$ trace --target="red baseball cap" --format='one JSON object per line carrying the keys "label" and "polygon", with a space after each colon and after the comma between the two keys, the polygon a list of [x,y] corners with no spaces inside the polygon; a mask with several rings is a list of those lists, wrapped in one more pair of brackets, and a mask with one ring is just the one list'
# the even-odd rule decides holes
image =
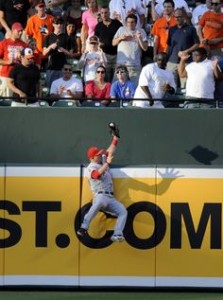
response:
{"label": "red baseball cap", "polygon": [[14,30],[22,31],[24,29],[21,23],[17,22],[16,22],[12,24],[11,29]]}
{"label": "red baseball cap", "polygon": [[95,156],[100,155],[104,152],[104,149],[100,149],[96,147],[90,147],[87,152],[87,157],[90,159],[94,158]]}

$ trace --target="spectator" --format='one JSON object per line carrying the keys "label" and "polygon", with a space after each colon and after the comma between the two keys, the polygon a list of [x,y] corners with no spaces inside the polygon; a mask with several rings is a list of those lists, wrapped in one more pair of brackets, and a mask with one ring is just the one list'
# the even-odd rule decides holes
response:
{"label": "spectator", "polygon": [[63,17],[64,13],[64,4],[68,1],[66,0],[46,0],[47,4],[47,13],[48,13],[54,17]]}
{"label": "spectator", "polygon": [[89,39],[89,51],[85,49],[85,53],[81,56],[79,63],[79,67],[84,69],[83,70],[83,78],[85,83],[89,81],[94,80],[97,67],[102,64],[102,65],[106,66],[107,61],[104,52],[99,47],[99,41],[97,37],[92,35]]}
{"label": "spectator", "polygon": [[99,18],[97,1],[95,0],[86,0],[85,5],[87,6],[87,10],[82,14],[82,19],[81,38],[82,48],[82,52],[83,54],[87,47],[86,43],[87,39],[87,38],[92,36],[95,35],[94,30],[95,32],[95,28],[98,22],[98,16]]}
{"label": "spectator", "polygon": [[218,77],[217,75],[218,79],[223,80],[223,57],[222,57],[218,59],[216,67],[217,67]]}
{"label": "spectator", "polygon": [[75,24],[71,21],[73,20],[68,19],[66,23],[66,33],[68,40],[68,50],[70,53],[70,55],[71,59],[76,58],[74,59],[79,59],[81,56],[81,42],[80,37],[77,36],[76,31]]}
{"label": "spectator", "polygon": [[112,42],[112,46],[118,46],[117,55],[116,65],[124,64],[127,66],[130,78],[136,86],[138,83],[138,79],[141,69],[141,64],[142,50],[145,51],[148,49],[147,37],[145,31],[142,29],[136,29],[137,17],[133,14],[129,14],[126,18],[126,26],[120,27],[116,33]]}
{"label": "spectator", "polygon": [[145,27],[148,20],[151,16],[150,13],[150,8],[149,10],[151,0],[140,0],[142,8],[144,9],[144,17],[145,15],[144,27]]}
{"label": "spectator", "polygon": [[[186,55],[192,53],[199,45],[199,39],[197,35],[196,30],[192,25],[188,25],[185,21],[186,14],[184,9],[177,8],[175,12],[176,25],[170,28],[167,42],[168,46],[167,52],[169,57],[168,61],[167,68],[174,73],[175,81],[177,86],[183,88],[185,87],[185,80],[179,80],[178,69],[179,58],[178,53],[183,51]],[[188,58],[187,63],[191,62],[192,60],[189,55]]]}
{"label": "spectator", "polygon": [[[159,3],[157,3],[153,0],[152,3],[152,10],[153,20],[155,21],[159,18],[163,16],[164,12],[164,8],[163,4],[164,0],[158,1],[157,1]],[[177,9],[179,8],[184,10],[185,12],[185,22],[188,18],[190,19],[192,15],[187,3],[185,0],[172,0],[174,1],[174,5],[175,9]]]}
{"label": "spectator", "polygon": [[10,72],[8,80],[7,78],[7,83],[9,88],[13,93],[14,98],[10,106],[16,107],[31,106],[39,106],[38,98],[40,97],[40,72],[38,67],[34,65],[34,57],[33,52],[31,48],[24,48],[21,53],[21,64],[15,65]]}
{"label": "spectator", "polygon": [[139,0],[110,0],[109,5],[111,16],[112,19],[116,19],[118,20],[125,26],[127,16],[131,14],[135,14],[137,16],[136,21],[136,28],[138,29],[143,27],[145,22],[145,9]]}
{"label": "spectator", "polygon": [[173,0],[165,0],[163,3],[164,11],[163,16],[157,19],[154,24],[152,28],[151,33],[154,37],[154,48],[153,46],[154,62],[156,59],[156,55],[159,53],[168,51],[167,50],[167,43],[169,28],[176,25],[176,21],[174,15],[174,4]]}
{"label": "spectator", "polygon": [[66,35],[63,31],[64,21],[61,17],[54,17],[53,22],[54,32],[46,37],[44,41],[43,48],[43,55],[48,57],[48,63],[46,73],[46,84],[49,89],[50,89],[52,82],[57,79],[61,77],[61,70],[64,64],[67,62],[66,57],[72,57],[72,52],[71,54],[68,50],[68,39]]}
{"label": "spectator", "polygon": [[28,47],[32,49],[34,53],[34,63],[37,67],[38,65],[39,70],[41,68],[42,58],[41,60],[41,55],[37,53],[35,53],[36,47],[36,40],[34,38],[30,38],[32,39],[29,39],[28,43]]}
{"label": "spectator", "polygon": [[158,100],[154,101],[154,99],[163,99],[166,93],[170,94],[174,94],[175,90],[176,90],[176,86],[172,72],[166,69],[167,63],[167,53],[159,53],[156,58],[156,62],[146,65],[142,70],[139,80],[139,84],[136,90],[134,97],[136,99],[143,99],[142,101],[138,100],[133,100],[133,106],[148,108],[150,107],[155,108],[164,108],[163,103]]}
{"label": "spectator", "polygon": [[85,87],[85,94],[88,99],[96,100],[100,100],[100,104],[101,103],[106,106],[109,105],[110,101],[110,99],[109,101],[110,95],[111,83],[105,81],[105,77],[106,71],[105,67],[102,65],[101,65],[96,69],[96,73],[95,80],[88,82]]}
{"label": "spectator", "polygon": [[[184,52],[180,53],[179,55],[181,59],[180,63],[178,68],[180,77],[187,77],[186,86],[186,98],[198,99],[198,102],[190,102],[186,101],[184,107],[187,108],[210,108],[215,107],[213,100],[214,99],[215,83],[215,75],[218,76],[214,72],[213,62],[207,58],[207,51],[204,47],[200,47],[194,50],[192,54],[193,58],[193,62],[192,62],[186,66],[185,63],[189,55]],[[205,102],[201,102],[202,99]]]}
{"label": "spectator", "polygon": [[0,0],[0,23],[4,30],[6,34],[6,38],[10,37],[11,35],[11,28],[12,24],[17,22],[22,24],[23,28],[25,28],[27,20],[28,11],[30,7],[29,1],[27,0],[19,0],[15,1],[5,0]]}
{"label": "spectator", "polygon": [[80,8],[81,6],[81,1],[79,0],[71,0],[71,5],[69,6],[68,7],[66,12],[65,13],[66,19],[73,23],[75,26],[76,31],[79,32],[81,31],[82,23],[82,12]]}
{"label": "spectator", "polygon": [[42,58],[43,47],[43,44],[45,37],[53,32],[53,27],[52,22],[53,24],[53,18],[52,16],[45,13],[45,4],[44,0],[35,0],[34,4],[33,4],[36,11],[36,14],[35,14],[28,19],[27,25],[25,30],[27,37],[28,41],[29,40],[33,37],[36,41],[36,48],[35,53],[39,54]]}
{"label": "spectator", "polygon": [[194,27],[195,25],[195,27],[198,33],[198,29],[199,21],[203,14],[207,11],[211,9],[211,0],[196,0],[196,6],[193,11],[192,13],[192,17],[191,22]]}
{"label": "spectator", "polygon": [[205,47],[210,50],[210,55],[213,56],[217,55],[222,56],[223,56],[223,14],[221,11],[221,7],[222,5],[221,0],[212,0],[211,3],[212,10],[205,12],[202,16],[199,22],[198,31],[199,36],[201,44]]}
{"label": "spectator", "polygon": [[129,79],[128,70],[126,66],[124,65],[120,65],[116,67],[116,72],[117,80],[112,83],[110,95],[112,99],[117,99],[115,100],[121,99],[128,100],[128,101],[132,99],[134,95],[136,88],[136,87],[133,82]]}
{"label": "spectator", "polygon": [[0,80],[1,81],[0,88],[0,95],[4,97],[10,97],[12,94],[7,85],[6,80],[11,70],[15,64],[19,64],[21,59],[21,52],[26,46],[27,48],[27,44],[21,40],[22,32],[23,32],[23,28],[22,24],[16,22],[12,25],[11,30],[11,36],[1,41],[0,42]]}
{"label": "spectator", "polygon": [[79,105],[79,101],[83,96],[83,85],[81,80],[77,78],[72,75],[72,67],[69,63],[65,63],[62,69],[62,77],[54,81],[53,82],[51,86],[50,93],[51,99],[52,101],[56,101],[61,99],[65,100],[67,99],[71,99],[75,100],[76,104],[78,103]]}
{"label": "spectator", "polygon": [[109,9],[107,6],[103,6],[100,11],[101,18],[101,22],[98,23],[95,28],[95,35],[99,38],[100,46],[103,50],[106,56],[107,60],[107,65],[106,70],[107,78],[111,83],[113,76],[114,78],[114,70],[116,63],[117,50],[117,46],[113,46],[112,43],[113,38],[115,35],[117,31],[122,25],[123,24],[116,19],[114,19],[114,20],[110,18],[110,14]]}
{"label": "spectator", "polygon": [[217,79],[215,89],[215,95],[214,93],[215,99],[222,100],[220,102],[221,107],[223,107],[223,57],[221,57],[217,60],[216,69],[216,73]]}

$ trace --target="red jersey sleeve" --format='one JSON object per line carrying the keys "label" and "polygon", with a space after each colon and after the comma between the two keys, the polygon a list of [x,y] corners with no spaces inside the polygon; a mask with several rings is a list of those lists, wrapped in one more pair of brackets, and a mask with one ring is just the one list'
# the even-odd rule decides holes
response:
{"label": "red jersey sleeve", "polygon": [[91,178],[94,179],[98,179],[100,176],[99,172],[97,171],[99,170],[93,170],[91,174]]}

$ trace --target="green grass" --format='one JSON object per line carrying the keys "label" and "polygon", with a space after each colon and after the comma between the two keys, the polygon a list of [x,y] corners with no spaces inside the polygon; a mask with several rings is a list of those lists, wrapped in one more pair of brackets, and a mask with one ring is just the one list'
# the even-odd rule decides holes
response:
{"label": "green grass", "polygon": [[219,300],[223,300],[223,293],[217,292],[161,292],[98,292],[88,292],[72,291],[65,292],[57,291],[51,292],[41,291],[37,292],[31,291],[0,291],[0,299],[3,300],[66,300],[101,300]]}

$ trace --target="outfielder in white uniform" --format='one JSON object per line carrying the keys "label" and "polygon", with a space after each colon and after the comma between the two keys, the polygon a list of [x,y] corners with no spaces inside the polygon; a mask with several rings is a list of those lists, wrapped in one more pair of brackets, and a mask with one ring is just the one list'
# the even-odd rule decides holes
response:
{"label": "outfielder in white uniform", "polygon": [[83,236],[87,233],[90,223],[92,220],[100,210],[111,214],[117,216],[117,219],[113,234],[111,238],[112,242],[120,242],[124,241],[123,232],[127,217],[127,211],[125,207],[114,197],[113,190],[113,183],[111,173],[109,167],[113,159],[113,155],[116,149],[118,142],[118,137],[113,136],[112,142],[107,150],[100,149],[96,147],[92,147],[88,149],[87,153],[90,163],[87,168],[88,175],[90,187],[94,195],[93,202],[91,208],[85,216],[80,228],[77,232],[78,236]]}

